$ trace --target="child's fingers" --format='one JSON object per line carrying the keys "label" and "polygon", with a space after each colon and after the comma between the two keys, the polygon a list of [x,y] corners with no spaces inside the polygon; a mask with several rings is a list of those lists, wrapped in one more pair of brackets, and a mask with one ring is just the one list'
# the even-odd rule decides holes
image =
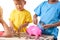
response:
{"label": "child's fingers", "polygon": [[48,28],[47,25],[43,25],[44,29],[47,29]]}

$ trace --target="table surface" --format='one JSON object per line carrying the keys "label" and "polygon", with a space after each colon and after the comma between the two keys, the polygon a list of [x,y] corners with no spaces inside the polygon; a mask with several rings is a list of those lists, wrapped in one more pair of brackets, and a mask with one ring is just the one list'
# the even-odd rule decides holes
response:
{"label": "table surface", "polygon": [[[8,37],[10,38],[6,37],[8,38],[2,37],[0,37],[0,40],[27,40],[26,37],[26,33],[21,33],[20,36],[22,37],[18,38],[20,37]],[[43,35],[38,38],[40,39],[53,39],[54,36],[48,35]],[[31,39],[29,37],[28,40],[33,40],[34,40],[35,36],[31,36]]]}

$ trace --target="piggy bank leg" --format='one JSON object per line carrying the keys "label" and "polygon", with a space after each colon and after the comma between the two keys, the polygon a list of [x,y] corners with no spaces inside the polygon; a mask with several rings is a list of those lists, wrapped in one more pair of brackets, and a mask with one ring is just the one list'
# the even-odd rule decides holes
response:
{"label": "piggy bank leg", "polygon": [[35,37],[35,40],[39,40],[39,36],[37,34]]}
{"label": "piggy bank leg", "polygon": [[26,40],[28,40],[28,34],[25,39]]}
{"label": "piggy bank leg", "polygon": [[27,34],[26,39],[31,38],[31,34]]}
{"label": "piggy bank leg", "polygon": [[26,40],[27,40],[31,39],[31,35],[27,35]]}
{"label": "piggy bank leg", "polygon": [[28,39],[28,33],[25,34],[27,34],[25,39]]}
{"label": "piggy bank leg", "polygon": [[29,38],[31,39],[31,34],[29,34],[28,37]]}

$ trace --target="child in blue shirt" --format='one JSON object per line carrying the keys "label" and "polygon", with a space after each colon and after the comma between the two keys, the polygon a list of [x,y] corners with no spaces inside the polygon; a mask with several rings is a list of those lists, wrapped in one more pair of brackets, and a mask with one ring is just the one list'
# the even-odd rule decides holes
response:
{"label": "child in blue shirt", "polygon": [[[58,32],[59,31],[57,27],[58,26],[60,26],[60,20],[59,22],[60,18],[60,2],[57,0],[47,0],[49,1],[45,1],[38,6],[37,7],[34,11],[35,11],[35,15],[33,17],[34,24],[36,24],[41,28],[43,28],[42,30],[43,32],[42,31],[43,34],[52,35],[54,36],[54,40],[57,40]],[[37,17],[40,16],[40,22],[37,24]],[[42,22],[42,27],[40,25]]]}

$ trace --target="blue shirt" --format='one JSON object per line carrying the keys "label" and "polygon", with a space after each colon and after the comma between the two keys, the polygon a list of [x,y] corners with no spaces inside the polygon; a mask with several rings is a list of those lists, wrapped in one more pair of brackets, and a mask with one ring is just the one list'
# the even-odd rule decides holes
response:
{"label": "blue shirt", "polygon": [[[55,3],[53,4],[49,4],[48,1],[44,1],[44,2],[37,6],[38,7],[34,10],[37,16],[40,16],[40,20],[46,24],[53,24],[59,22],[60,18],[60,2]],[[55,38],[57,38],[58,32],[58,28],[57,27],[53,27],[51,28],[45,29],[43,33],[45,34],[49,34],[54,35]]]}

